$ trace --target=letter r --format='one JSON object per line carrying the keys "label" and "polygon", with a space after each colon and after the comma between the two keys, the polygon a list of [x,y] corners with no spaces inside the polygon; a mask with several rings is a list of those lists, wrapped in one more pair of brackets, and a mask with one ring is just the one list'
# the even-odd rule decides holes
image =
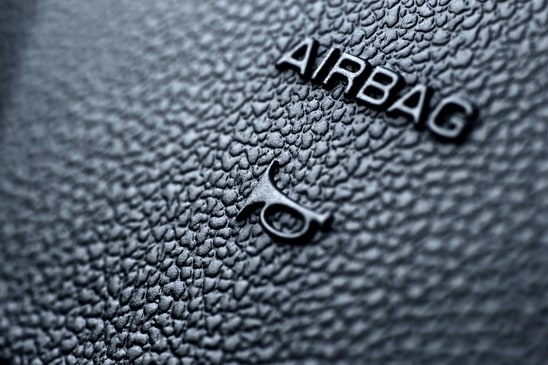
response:
{"label": "letter r", "polygon": [[355,90],[355,85],[356,79],[360,77],[366,70],[368,66],[367,62],[357,57],[344,52],[331,69],[323,81],[323,84],[329,87],[339,78],[346,79],[345,95],[350,96]]}

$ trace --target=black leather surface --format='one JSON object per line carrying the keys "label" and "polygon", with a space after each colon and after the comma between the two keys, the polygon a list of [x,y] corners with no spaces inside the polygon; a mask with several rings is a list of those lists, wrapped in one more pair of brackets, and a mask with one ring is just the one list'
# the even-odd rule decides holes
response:
{"label": "black leather surface", "polygon": [[[548,357],[548,262],[547,31],[548,7],[546,1],[450,1],[446,0],[277,2],[271,1],[54,1],[4,1],[0,15],[1,44],[0,139],[0,356],[10,364],[199,364],[232,363],[419,364],[546,364]],[[310,35],[316,38],[324,51],[333,45],[401,73],[409,84],[421,82],[432,86],[439,97],[459,93],[475,102],[479,115],[467,139],[459,145],[443,143],[407,123],[343,99],[341,86],[330,92],[274,65],[288,47]],[[240,223],[234,219],[243,201],[274,158],[282,162],[278,185],[289,197],[318,210],[333,212],[332,229],[303,244],[275,243],[259,226],[256,215]]]}

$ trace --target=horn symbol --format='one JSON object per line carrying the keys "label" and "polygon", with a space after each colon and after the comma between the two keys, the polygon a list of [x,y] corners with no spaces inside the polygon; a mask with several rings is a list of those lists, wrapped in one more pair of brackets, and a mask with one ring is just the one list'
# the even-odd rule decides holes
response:
{"label": "horn symbol", "polygon": [[[241,219],[257,206],[262,206],[260,214],[260,222],[264,230],[272,236],[281,240],[290,241],[294,241],[312,235],[314,226],[319,226],[324,229],[328,224],[331,216],[327,213],[321,214],[300,205],[296,202],[290,199],[277,189],[273,182],[273,178],[279,167],[279,162],[275,159],[260,179],[257,185],[238,214],[237,219]],[[290,213],[296,213],[303,221],[302,227],[296,232],[284,232],[277,229],[268,221],[267,216],[268,215],[280,211],[284,211]]]}

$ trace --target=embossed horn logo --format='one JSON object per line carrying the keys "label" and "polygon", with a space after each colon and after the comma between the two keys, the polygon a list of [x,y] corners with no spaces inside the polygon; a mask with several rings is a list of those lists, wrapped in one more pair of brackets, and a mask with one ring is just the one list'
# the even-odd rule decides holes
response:
{"label": "embossed horn logo", "polygon": [[[330,214],[326,213],[318,213],[308,208],[302,206],[289,198],[277,189],[273,181],[273,177],[279,169],[280,164],[275,159],[261,177],[257,185],[245,202],[244,206],[238,214],[237,219],[240,220],[257,208],[261,206],[260,217],[260,222],[263,228],[268,234],[277,239],[284,241],[295,241],[302,240],[312,237],[318,227],[324,229],[328,226],[330,219]],[[275,227],[269,220],[269,216],[279,212],[283,212],[295,215],[302,220],[302,225],[296,232],[286,232]]]}

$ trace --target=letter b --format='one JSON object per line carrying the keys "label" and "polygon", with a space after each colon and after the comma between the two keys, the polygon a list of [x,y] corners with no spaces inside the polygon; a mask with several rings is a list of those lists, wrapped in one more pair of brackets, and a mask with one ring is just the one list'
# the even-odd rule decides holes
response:
{"label": "letter b", "polygon": [[375,67],[363,86],[357,93],[356,98],[360,101],[371,107],[379,109],[387,105],[397,90],[401,78],[394,72],[388,69],[381,67]]}

